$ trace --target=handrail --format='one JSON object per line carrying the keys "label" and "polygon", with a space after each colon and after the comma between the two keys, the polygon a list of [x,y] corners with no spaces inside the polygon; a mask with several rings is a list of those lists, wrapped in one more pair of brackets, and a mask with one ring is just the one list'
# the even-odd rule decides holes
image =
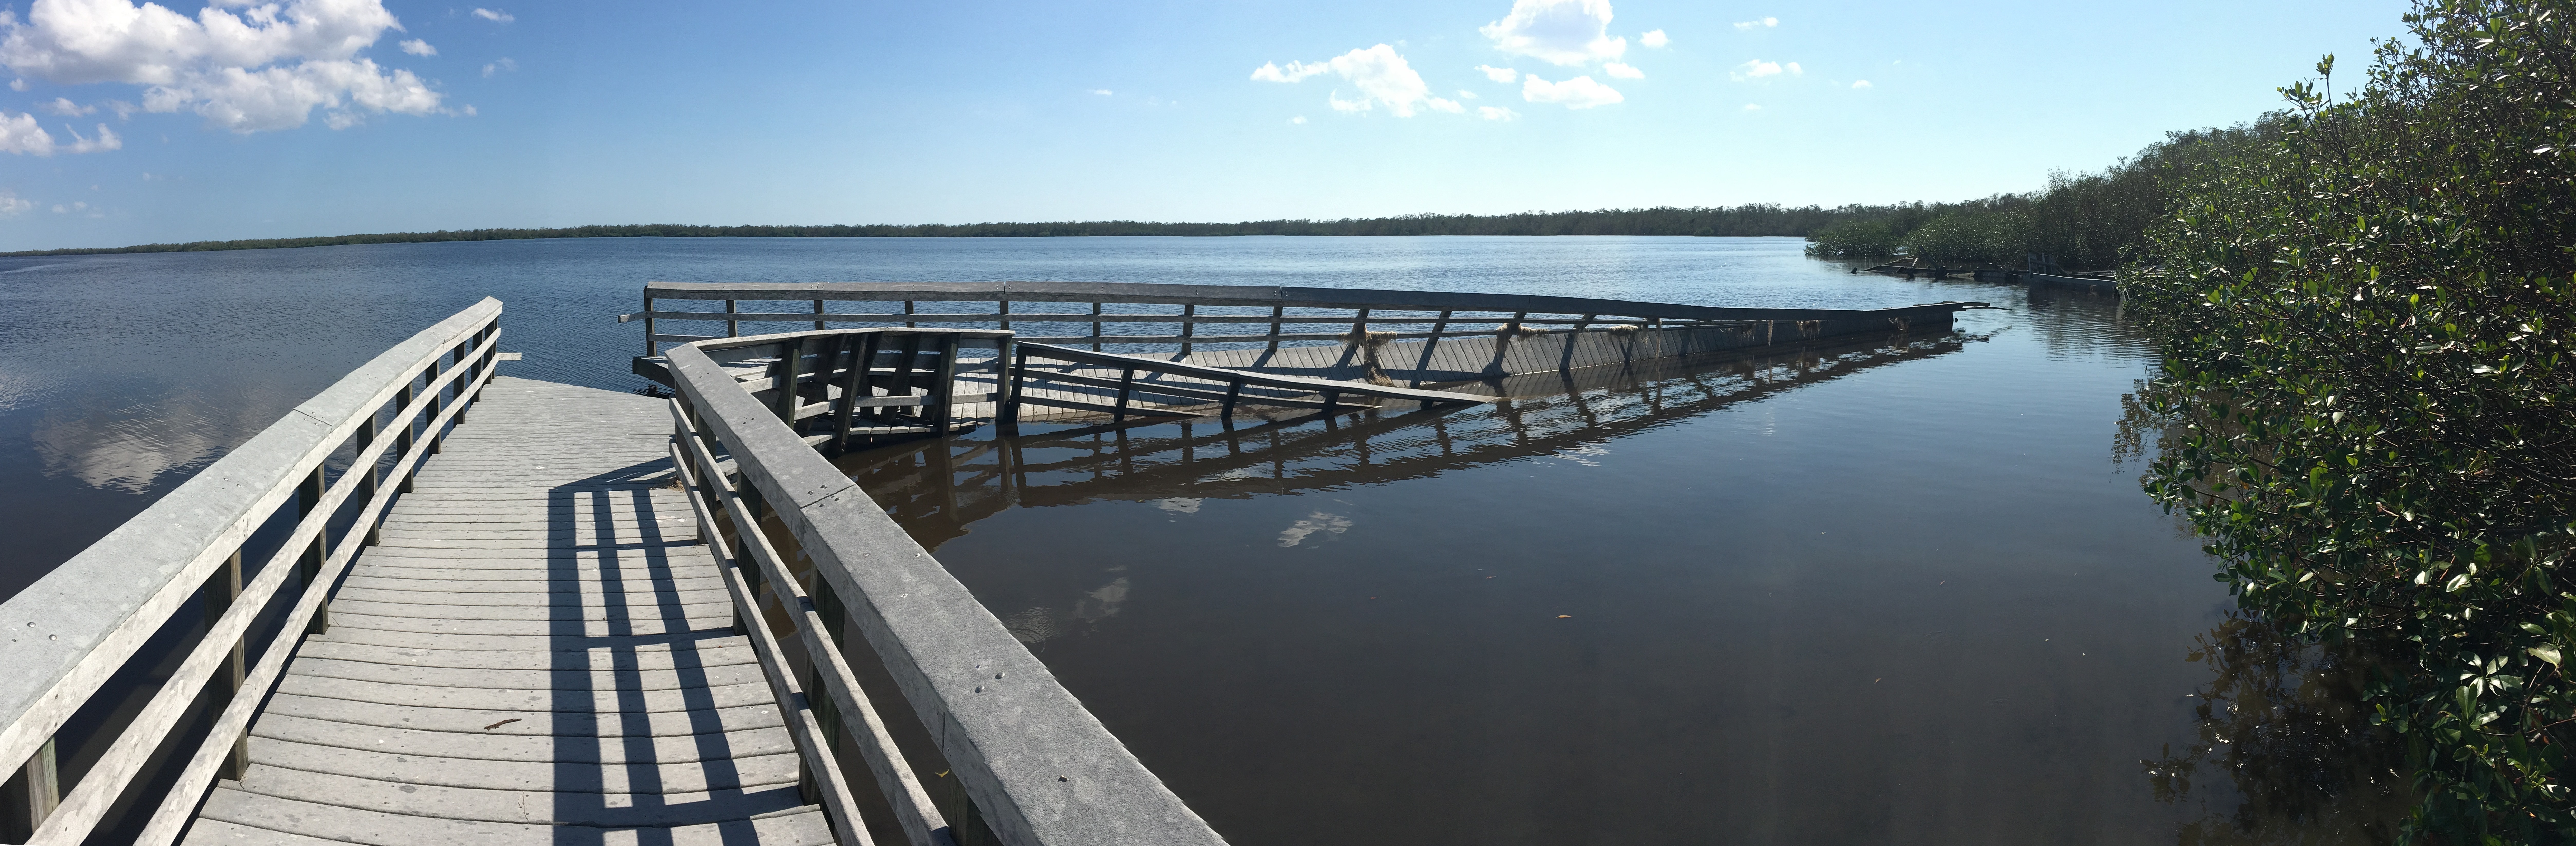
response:
{"label": "handrail", "polygon": [[[0,647],[0,713],[0,761],[22,762],[30,795],[18,797],[37,826],[28,843],[75,844],[87,838],[210,681],[233,687],[224,712],[148,825],[141,843],[167,843],[175,837],[218,769],[240,770],[246,722],[309,627],[327,626],[326,594],[361,544],[345,543],[351,535],[366,536],[423,456],[435,452],[449,421],[463,422],[466,407],[492,375],[502,303],[488,297],[375,357],[176,488],[135,517],[0,606],[0,617],[17,637]],[[66,797],[36,795],[59,784],[51,770],[53,737],[184,603],[201,590],[222,609],[176,670]],[[279,593],[290,573],[300,573],[306,588],[255,672],[242,665],[248,630]],[[241,545],[293,496],[301,518],[285,543],[246,585],[241,580]],[[334,544],[327,526],[352,496],[366,498],[353,527]],[[327,479],[324,463],[354,437],[359,443],[357,458],[338,480]],[[391,475],[379,480],[375,470],[390,446],[399,452]],[[375,424],[388,401],[395,403],[394,418],[380,431]],[[412,427],[429,416],[424,432]]]}
{"label": "handrail", "polygon": [[[1015,323],[1091,324],[1089,336],[1021,336],[1020,341],[1104,345],[1177,345],[1184,356],[1199,344],[1260,343],[1275,351],[1282,342],[1440,338],[1501,331],[1519,333],[1533,327],[1562,327],[1573,333],[1743,325],[1758,321],[1829,322],[1844,326],[1929,324],[1975,303],[1949,302],[1880,309],[1827,309],[1720,307],[1559,296],[1401,290],[1093,282],[684,283],[656,281],[643,287],[643,311],[618,316],[619,322],[643,321],[646,357],[655,356],[663,343],[685,343],[740,336],[742,322],[807,322],[820,331],[833,322],[901,323],[909,329],[924,324],[991,323],[1006,331]],[[1090,313],[1011,313],[1013,302],[1090,302]],[[902,313],[826,311],[827,301],[901,301]],[[725,335],[664,334],[660,321],[722,322]],[[918,302],[994,302],[992,313],[918,312]],[[667,311],[656,308],[658,300],[722,300],[724,311]],[[1180,314],[1107,314],[1106,303],[1176,305]],[[743,312],[737,306],[741,301],[797,302],[811,305],[806,312]],[[1106,326],[1141,324],[1176,325],[1174,335],[1110,335]],[[1209,324],[1267,324],[1265,333],[1200,335],[1197,327]],[[1197,314],[1201,306],[1268,308],[1268,315]],[[1285,332],[1293,324],[1346,325],[1345,332]],[[1351,310],[1351,315],[1288,314],[1289,309]],[[1371,326],[1415,327],[1395,333],[1371,332]]]}
{"label": "handrail", "polygon": [[[1224,841],[1132,755],[988,610],[844,474],[807,445],[771,403],[763,403],[696,344],[670,350],[677,430],[697,489],[715,494],[757,567],[785,609],[835,712],[860,718],[869,735],[859,745],[909,836],[918,844],[942,830],[917,785],[899,776],[906,768],[839,655],[828,608],[835,608],[880,660],[966,792],[972,817],[1010,846],[1109,846],[1113,844],[1220,844]],[[814,570],[811,595],[784,571],[784,561],[756,520],[774,517]],[[701,506],[701,520],[714,538],[714,510]],[[714,459],[719,449],[733,462],[730,473]]]}

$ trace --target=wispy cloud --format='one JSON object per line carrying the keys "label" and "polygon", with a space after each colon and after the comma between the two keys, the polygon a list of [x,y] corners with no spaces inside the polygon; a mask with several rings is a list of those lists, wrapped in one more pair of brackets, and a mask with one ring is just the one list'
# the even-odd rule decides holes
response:
{"label": "wispy cloud", "polygon": [[51,102],[39,104],[38,108],[53,114],[64,116],[78,116],[95,113],[98,108],[94,106],[83,106],[63,97],[58,97]]}
{"label": "wispy cloud", "polygon": [[1664,30],[1658,29],[1644,33],[1639,39],[1639,43],[1648,48],[1662,48],[1670,44],[1670,39]]}
{"label": "wispy cloud", "polygon": [[502,57],[491,63],[484,65],[481,70],[482,76],[487,79],[492,78],[498,73],[509,72],[514,72],[519,68],[513,59],[506,57]]}
{"label": "wispy cloud", "polygon": [[6,190],[0,190],[0,216],[16,216],[35,207],[35,203],[18,197],[14,192]]}
{"label": "wispy cloud", "polygon": [[1869,81],[1864,79],[1853,82],[1850,87],[1854,89],[1866,89],[1874,87]]}
{"label": "wispy cloud", "polygon": [[1268,62],[1252,71],[1251,80],[1290,83],[1328,73],[1341,77],[1359,90],[1356,99],[1344,99],[1338,90],[1328,94],[1327,104],[1338,112],[1363,113],[1383,107],[1395,117],[1411,117],[1423,108],[1455,113],[1464,110],[1457,102],[1430,95],[1426,82],[1391,45],[1381,44],[1369,48],[1357,49],[1324,62],[1310,63],[1293,61],[1284,66]]}
{"label": "wispy cloud", "polygon": [[1641,70],[1629,65],[1618,62],[1609,62],[1604,64],[1604,70],[1610,77],[1629,79],[1644,79],[1644,74]]}
{"label": "wispy cloud", "polygon": [[1579,76],[1563,82],[1553,83],[1531,74],[1524,80],[1523,95],[1525,100],[1536,103],[1562,104],[1572,109],[1583,109],[1622,102],[1625,98],[1621,93],[1586,76]]}
{"label": "wispy cloud", "polygon": [[1758,28],[1773,28],[1779,26],[1779,19],[1775,17],[1766,17],[1758,20],[1738,22],[1734,23],[1734,27],[1740,30],[1748,30]]}
{"label": "wispy cloud", "polygon": [[1758,111],[1762,109],[1761,105],[1749,103],[1743,106],[1743,111]]}
{"label": "wispy cloud", "polygon": [[1098,96],[1114,96],[1114,91],[1110,89],[1088,89],[1088,93]]}
{"label": "wispy cloud", "polygon": [[1595,61],[1620,59],[1626,48],[1626,39],[1606,34],[1613,15],[1609,0],[1516,0],[1507,16],[1482,27],[1478,31],[1492,41],[1496,48],[1510,54],[1526,56],[1562,66],[1578,66]]}
{"label": "wispy cloud", "polygon": [[475,17],[500,23],[509,23],[515,20],[514,16],[504,11],[484,8],[474,8],[471,13]]}
{"label": "wispy cloud", "polygon": [[402,52],[417,56],[432,57],[437,55],[437,49],[422,39],[410,39],[399,42],[399,46]]}
{"label": "wispy cloud", "polygon": [[1747,81],[1784,75],[1791,76],[1799,76],[1803,74],[1803,70],[1797,62],[1779,63],[1756,59],[1743,63],[1730,72],[1730,77],[1737,81]]}
{"label": "wispy cloud", "polygon": [[96,138],[83,137],[69,127],[64,127],[72,140],[69,144],[60,143],[44,128],[33,114],[14,114],[0,111],[0,152],[48,157],[58,152],[77,154],[122,149],[122,139],[104,124],[96,125]]}
{"label": "wispy cloud", "polygon": [[1483,73],[1489,80],[1500,83],[1512,83],[1518,79],[1518,72],[1514,69],[1507,67],[1497,67],[1485,65],[1479,65],[1475,69]]}
{"label": "wispy cloud", "polygon": [[1482,106],[1477,108],[1479,116],[1486,120],[1499,121],[1509,121],[1518,119],[1520,115],[1516,112],[1508,108],[1491,106]]}
{"label": "wispy cloud", "polygon": [[1288,122],[1293,125],[1303,125],[1308,123],[1308,119],[1301,115],[1292,117]]}

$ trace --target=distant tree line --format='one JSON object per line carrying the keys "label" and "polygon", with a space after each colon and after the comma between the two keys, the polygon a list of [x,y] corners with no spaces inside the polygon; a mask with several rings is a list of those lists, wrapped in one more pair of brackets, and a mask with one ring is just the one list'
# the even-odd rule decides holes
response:
{"label": "distant tree line", "polygon": [[2138,154],[2095,173],[2053,172],[2045,189],[1953,203],[1914,203],[1871,208],[1819,229],[1811,237],[1810,254],[1831,258],[1880,258],[1903,255],[1953,266],[1988,264],[2017,267],[2033,252],[2051,256],[2058,266],[2071,269],[2111,269],[2143,244],[2147,230],[2168,216],[2170,185],[2213,162],[2279,141],[2286,116],[2276,114],[2242,126],[2176,132]]}
{"label": "distant tree line", "polygon": [[1904,207],[1851,205],[1836,207],[1751,204],[1728,207],[1668,207],[1479,215],[1416,214],[1392,217],[1325,220],[1288,219],[1229,223],[1105,221],[950,224],[790,225],[715,226],[680,224],[599,225],[561,228],[505,228],[151,244],[113,248],[76,248],[0,253],[6,256],[30,256],[293,248],[358,244],[614,237],[758,237],[783,238],[937,237],[1232,236],[1628,235],[1805,237],[1842,221],[1900,213]]}

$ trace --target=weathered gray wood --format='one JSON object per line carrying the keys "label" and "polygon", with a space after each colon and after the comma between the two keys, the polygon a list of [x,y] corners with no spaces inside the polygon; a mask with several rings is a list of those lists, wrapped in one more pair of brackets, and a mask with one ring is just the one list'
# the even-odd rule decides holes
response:
{"label": "weathered gray wood", "polygon": [[942,301],[1097,302],[1348,309],[1443,310],[1580,315],[1590,313],[1628,317],[1706,320],[1811,320],[1823,315],[1889,316],[1895,312],[1966,304],[1944,303],[1900,309],[1848,310],[1715,307],[1556,296],[1372,289],[1089,282],[951,282],[697,283],[653,281],[644,290],[659,299],[805,300],[816,296],[845,301],[932,300]]}
{"label": "weathered gray wood", "polygon": [[750,819],[755,816],[796,809],[804,804],[794,786],[779,786],[746,791],[664,794],[659,802],[633,807],[608,808],[550,791],[507,791],[403,784],[331,774],[262,767],[256,774],[260,795],[401,816],[534,825],[599,827],[682,826]]}
{"label": "weathered gray wood", "polygon": [[734,378],[703,352],[686,346],[671,349],[669,365],[690,415],[732,452],[743,477],[770,503],[852,618],[853,632],[874,650],[944,753],[973,805],[1005,842],[1017,844],[1215,844],[1224,842],[1125,749],[986,609],[844,475],[735,385]]}
{"label": "weathered gray wood", "polygon": [[616,743],[565,743],[556,735],[520,735],[378,727],[334,720],[270,714],[253,727],[254,738],[397,755],[471,760],[582,764],[683,764],[693,762],[725,763],[736,757],[793,754],[793,747],[783,727],[624,739]]}
{"label": "weathered gray wood", "polygon": [[432,667],[557,672],[631,670],[662,670],[743,665],[755,661],[747,641],[736,638],[722,638],[691,645],[656,645],[615,652],[593,650],[511,651],[402,648],[315,640],[304,644],[300,657],[407,667]]}
{"label": "weathered gray wood", "polygon": [[[500,313],[500,302],[487,299],[377,356],[158,500],[140,515],[0,605],[0,619],[33,622],[28,633],[0,646],[0,703],[0,761],[26,761],[162,625],[290,494],[301,479],[371,419],[396,388],[462,339],[477,332]],[[124,752],[82,782],[102,799],[83,799],[79,787],[67,800],[81,803],[73,812],[94,821],[133,771],[122,762],[137,753]],[[133,731],[155,742],[177,716],[164,708],[137,722]],[[84,819],[54,825],[49,838],[75,838],[89,827]],[[200,685],[217,663],[210,660],[177,684]],[[242,618],[257,613],[267,597],[255,594],[236,609]],[[225,641],[207,644],[214,652],[229,649]],[[289,542],[300,553],[301,538]]]}
{"label": "weathered gray wood", "polygon": [[[562,846],[567,843],[597,843],[634,842],[631,837],[610,839],[607,831],[589,832],[550,825],[448,820],[263,796],[227,787],[208,799],[205,817],[240,826],[375,846],[455,846],[462,844],[501,846]],[[832,842],[831,833],[811,811],[794,811],[747,820],[667,828],[668,838],[646,841],[671,846],[730,846],[753,843],[786,846],[823,846]]]}
{"label": "weathered gray wood", "polygon": [[1032,356],[1101,366],[1146,370],[1224,383],[1239,379],[1251,385],[1299,390],[1320,393],[1328,391],[1436,404],[1479,404],[1493,401],[1493,397],[1461,393],[1248,372],[1239,370],[1185,364],[1166,360],[1087,351],[1041,344],[1020,344]]}
{"label": "weathered gray wood", "polygon": [[519,736],[568,737],[619,743],[621,738],[698,735],[712,729],[730,731],[784,726],[775,704],[763,704],[678,711],[609,713],[532,711],[519,709],[486,710],[420,707],[344,700],[281,693],[273,697],[264,715],[292,716],[362,725],[440,732]]}

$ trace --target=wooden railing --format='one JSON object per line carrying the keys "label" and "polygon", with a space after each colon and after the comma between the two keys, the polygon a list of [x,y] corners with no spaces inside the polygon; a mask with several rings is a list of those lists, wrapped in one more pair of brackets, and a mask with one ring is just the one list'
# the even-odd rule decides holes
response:
{"label": "wooden railing", "polygon": [[[920,846],[977,840],[983,831],[1011,846],[1111,846],[1115,844],[1219,844],[1224,841],[1113,737],[987,609],[828,460],[791,425],[816,416],[850,417],[859,402],[926,387],[924,418],[941,419],[937,405],[955,397],[954,387],[921,386],[863,351],[929,346],[950,351],[967,342],[1009,340],[964,330],[832,330],[688,344],[670,349],[677,460],[703,530],[781,702],[792,710],[790,728],[840,829],[857,830],[848,782],[829,750],[844,735],[854,743],[909,842]],[[843,649],[868,649],[883,666],[964,792],[966,818],[951,825],[936,808],[844,657]],[[766,349],[769,371],[760,377],[717,360]],[[775,639],[782,634],[799,647],[793,656]]]}
{"label": "wooden railing", "polygon": [[[435,453],[448,425],[465,421],[465,410],[493,373],[502,303],[489,297],[372,359],[173,490],[132,519],[0,606],[9,638],[0,652],[0,760],[14,764],[8,817],[26,830],[0,833],[36,844],[79,844],[97,829],[166,743],[179,734],[201,696],[221,706],[205,739],[179,760],[175,786],[164,796],[136,801],[150,816],[136,842],[158,846],[175,840],[216,777],[238,778],[246,762],[247,726],[304,636],[328,625],[326,598],[397,492],[406,489],[423,456]],[[114,738],[76,783],[63,783],[56,734],[130,662],[161,659],[137,653],[191,602],[201,597],[205,610],[204,633],[131,718],[109,729]],[[255,534],[293,500],[294,522],[282,545],[253,571],[245,571],[243,550]],[[288,601],[277,634],[248,662],[255,627]],[[329,472],[334,455],[348,448],[356,454],[337,476]]]}
{"label": "wooden railing", "polygon": [[[1574,297],[1366,289],[1067,282],[891,283],[648,283],[643,291],[643,311],[618,317],[645,323],[645,356],[658,355],[662,345],[740,336],[744,323],[805,323],[819,331],[834,323],[988,325],[1007,330],[1017,325],[1089,326],[1088,335],[1023,334],[1018,340],[1032,343],[1178,346],[1183,354],[1200,345],[1338,341],[1357,336],[1379,340],[1426,339],[1536,329],[1578,332],[1854,318],[1877,323],[1927,309],[1955,312],[1949,303],[1898,309],[1856,310],[1713,307]],[[724,335],[664,333],[664,321],[723,322]],[[900,302],[901,312],[836,311],[825,308],[829,302]],[[1088,311],[1014,312],[1014,303],[1086,303]],[[993,311],[963,312],[921,311],[921,303],[993,303]],[[721,301],[723,311],[663,309],[663,301]],[[744,302],[793,303],[810,308],[801,312],[740,310]],[[1108,326],[1172,326],[1163,334],[1109,334]],[[1249,334],[1208,334],[1200,326],[1252,326]],[[1139,313],[1140,306],[1173,307],[1176,313]],[[1200,308],[1222,308],[1244,313],[1201,313]],[[1330,327],[1330,332],[1290,331],[1309,326]]]}

